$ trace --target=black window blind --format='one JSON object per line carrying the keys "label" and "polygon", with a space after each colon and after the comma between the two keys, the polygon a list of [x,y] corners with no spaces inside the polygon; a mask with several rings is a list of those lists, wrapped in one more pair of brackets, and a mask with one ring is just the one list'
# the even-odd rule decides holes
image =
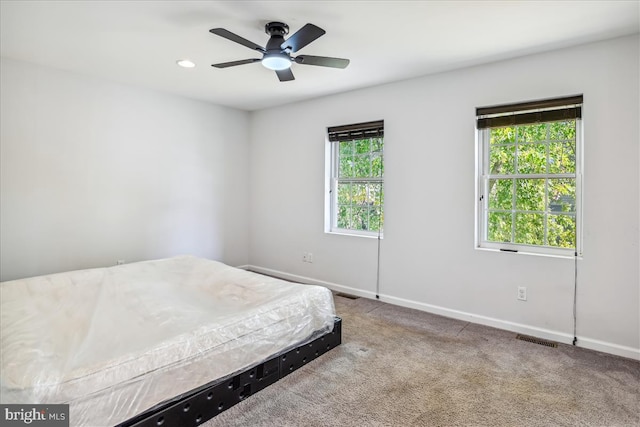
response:
{"label": "black window blind", "polygon": [[482,129],[494,127],[498,127],[519,125],[566,120],[580,118],[582,117],[582,111],[583,95],[573,96],[526,102],[485,107],[480,107],[476,109],[477,121],[477,128]]}
{"label": "black window blind", "polygon": [[328,132],[329,141],[333,142],[338,141],[345,141],[370,138],[383,137],[384,135],[384,121],[380,120],[376,121],[362,123],[339,126],[329,127]]}

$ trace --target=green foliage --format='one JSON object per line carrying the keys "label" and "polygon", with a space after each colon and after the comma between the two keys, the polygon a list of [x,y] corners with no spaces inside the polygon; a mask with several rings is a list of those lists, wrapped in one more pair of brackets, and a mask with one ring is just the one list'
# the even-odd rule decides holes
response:
{"label": "green foliage", "polygon": [[382,138],[375,138],[371,139],[348,141],[343,141],[339,142],[339,178],[356,178],[379,177],[383,177],[382,144],[383,146]]}
{"label": "green foliage", "polygon": [[574,179],[562,178],[564,179],[548,179],[548,202],[549,200],[548,211],[557,212],[571,213],[575,212],[575,207],[576,201],[575,196],[576,188]]}
{"label": "green foliage", "polygon": [[518,146],[517,165],[517,173],[522,174],[542,174],[546,173],[546,144],[522,144]]}
{"label": "green foliage", "polygon": [[489,179],[490,184],[489,201],[488,200],[490,210],[511,210],[512,206],[513,190],[513,179]]}
{"label": "green foliage", "polygon": [[347,229],[379,231],[382,227],[383,221],[383,187],[381,183],[338,183],[338,227]]}
{"label": "green foliage", "polygon": [[544,221],[543,214],[519,213],[515,213],[516,222],[515,243],[519,244],[538,245],[544,245]]}
{"label": "green foliage", "polygon": [[576,227],[575,216],[567,215],[548,215],[548,245],[551,246],[566,248],[574,248],[576,235],[575,234]]}
{"label": "green foliage", "polygon": [[518,142],[522,143],[527,142],[543,141],[547,139],[547,123],[542,123],[540,124],[536,124],[520,126],[516,126],[516,133]]}
{"label": "green foliage", "polygon": [[516,147],[515,144],[510,144],[506,145],[496,145],[491,147],[489,161],[489,170],[492,175],[504,175],[513,174],[515,171],[515,152]]}
{"label": "green foliage", "polygon": [[516,198],[515,209],[518,211],[543,211],[545,207],[545,179],[516,179]]}
{"label": "green foliage", "polygon": [[380,179],[384,176],[383,161],[383,138],[378,138],[367,139],[339,142],[339,179],[337,191],[337,226],[344,229],[377,231],[382,229],[384,218],[383,209],[384,201],[383,186]]}
{"label": "green foliage", "polygon": [[349,156],[340,157],[339,162],[339,176],[346,178],[353,177],[355,176],[354,167],[354,160],[353,156],[349,155]]}
{"label": "green foliage", "polygon": [[[496,128],[490,129],[488,161],[489,170],[487,210],[487,240],[494,242],[508,242],[518,244],[573,248],[575,244],[576,226],[575,214],[576,208],[576,177],[556,177],[555,174],[576,174],[576,131],[575,120],[566,121]],[[521,175],[537,175],[530,178]]]}
{"label": "green foliage", "polygon": [[511,143],[515,143],[515,138],[516,132],[514,127],[503,127],[501,128],[492,128],[491,131],[490,141],[490,145],[498,144]]}
{"label": "green foliage", "polygon": [[549,144],[549,172],[553,174],[568,173],[576,173],[575,143],[556,143],[554,142]]}
{"label": "green foliage", "polygon": [[512,230],[512,213],[493,212],[489,212],[488,217],[488,240],[495,242],[511,242]]}
{"label": "green foliage", "polygon": [[556,122],[548,123],[549,127],[549,139],[553,141],[564,140],[571,142],[575,142],[576,132],[575,121],[571,120],[571,121]]}

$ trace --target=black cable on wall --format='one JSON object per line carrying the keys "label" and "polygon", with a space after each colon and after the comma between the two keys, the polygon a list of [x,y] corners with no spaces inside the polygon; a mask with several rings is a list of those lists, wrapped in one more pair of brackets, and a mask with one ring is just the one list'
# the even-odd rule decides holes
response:
{"label": "black cable on wall", "polygon": [[574,335],[572,344],[575,346],[577,342],[577,287],[578,267],[577,269],[578,263],[578,254],[577,249],[574,253],[574,287],[573,310],[573,335]]}

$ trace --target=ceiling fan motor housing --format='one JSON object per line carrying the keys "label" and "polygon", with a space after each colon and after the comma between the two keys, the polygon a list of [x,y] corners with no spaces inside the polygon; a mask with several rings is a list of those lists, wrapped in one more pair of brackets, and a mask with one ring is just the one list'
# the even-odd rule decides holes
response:
{"label": "ceiling fan motor housing", "polygon": [[289,32],[289,27],[287,24],[280,22],[270,22],[265,25],[265,32],[270,35],[278,35],[283,36],[288,34]]}
{"label": "ceiling fan motor housing", "polygon": [[265,32],[271,36],[266,46],[266,52],[271,53],[282,52],[283,50],[281,46],[284,42],[284,35],[287,35],[289,31],[288,25],[280,22],[271,22],[265,25]]}

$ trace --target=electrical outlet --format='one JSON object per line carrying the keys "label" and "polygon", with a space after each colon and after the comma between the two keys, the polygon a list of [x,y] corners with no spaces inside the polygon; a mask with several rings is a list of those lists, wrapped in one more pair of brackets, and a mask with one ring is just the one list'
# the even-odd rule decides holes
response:
{"label": "electrical outlet", "polygon": [[517,295],[517,299],[519,300],[526,301],[527,299],[527,291],[526,287],[522,286],[519,286],[518,288]]}
{"label": "electrical outlet", "polygon": [[313,254],[309,252],[308,254],[307,252],[307,262],[309,263],[313,263]]}
{"label": "electrical outlet", "polygon": [[116,265],[123,265],[125,262],[125,260],[119,259],[121,260],[117,260]]}
{"label": "electrical outlet", "polygon": [[304,262],[308,262],[308,254],[307,252],[303,252],[302,257],[302,261]]}

